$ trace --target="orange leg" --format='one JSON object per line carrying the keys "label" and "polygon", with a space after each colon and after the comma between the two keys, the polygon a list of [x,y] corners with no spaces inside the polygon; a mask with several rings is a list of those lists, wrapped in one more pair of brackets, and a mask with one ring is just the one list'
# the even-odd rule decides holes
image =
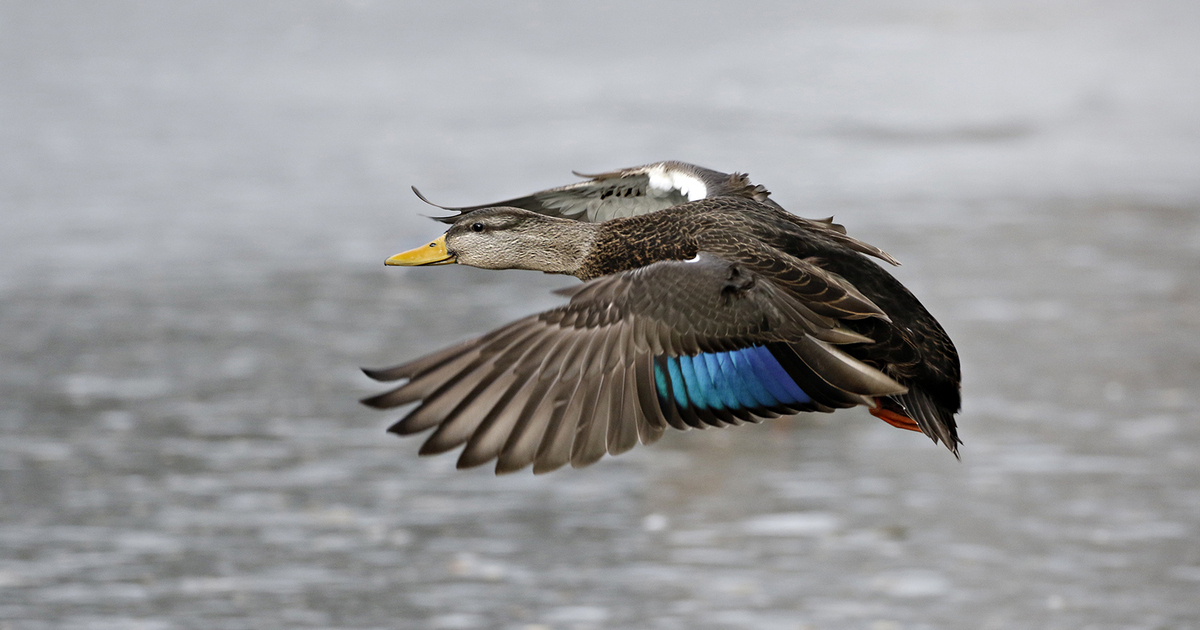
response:
{"label": "orange leg", "polygon": [[877,407],[869,409],[870,414],[897,428],[920,432],[921,430],[915,421],[905,416],[881,407]]}

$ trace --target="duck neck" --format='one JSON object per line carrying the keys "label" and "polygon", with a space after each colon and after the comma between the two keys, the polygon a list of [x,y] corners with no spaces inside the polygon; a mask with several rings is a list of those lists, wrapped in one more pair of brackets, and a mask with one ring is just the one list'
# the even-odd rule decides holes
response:
{"label": "duck neck", "polygon": [[524,256],[521,266],[525,268],[555,274],[578,275],[578,271],[593,248],[600,229],[600,225],[567,220],[559,220],[543,225],[537,237],[537,246],[530,249]]}

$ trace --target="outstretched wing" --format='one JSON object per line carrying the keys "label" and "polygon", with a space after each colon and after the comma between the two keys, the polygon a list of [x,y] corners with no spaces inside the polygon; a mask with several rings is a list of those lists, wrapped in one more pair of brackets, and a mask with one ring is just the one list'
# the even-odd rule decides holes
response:
{"label": "outstretched wing", "polygon": [[364,372],[380,381],[407,380],[402,386],[362,401],[378,409],[421,403],[388,430],[405,436],[437,427],[421,448],[421,454],[441,453],[465,444],[457,465],[470,468],[497,458],[497,472],[511,472],[533,463],[535,473],[548,472],[569,463],[577,467],[658,439],[669,425],[677,428],[723,426],[792,412],[874,404],[874,397],[906,392],[906,387],[839,350],[835,345],[871,341],[842,327],[839,320],[882,316],[871,301],[836,286],[836,280],[814,276],[804,294],[785,289],[741,264],[704,252],[691,261],[665,261],[591,281],[565,292],[572,298],[565,306],[514,322],[485,335],[397,367]]}
{"label": "outstretched wing", "polygon": [[547,215],[589,222],[601,222],[615,218],[641,215],[700,199],[731,195],[745,197],[776,206],[768,197],[770,193],[762,185],[753,185],[745,174],[728,174],[681,162],[668,161],[593,175],[575,174],[589,180],[538,192],[527,196],[483,205],[460,207],[449,207],[432,204],[413,186],[414,192],[425,202],[460,214],[436,218],[445,223],[452,223],[465,213],[483,208],[503,206],[520,208]]}

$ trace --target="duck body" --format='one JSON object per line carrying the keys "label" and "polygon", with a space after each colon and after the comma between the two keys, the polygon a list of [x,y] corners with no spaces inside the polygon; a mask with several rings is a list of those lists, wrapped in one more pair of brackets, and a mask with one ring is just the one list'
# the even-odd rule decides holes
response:
{"label": "duck body", "polygon": [[[652,214],[604,222],[591,252],[584,260],[577,277],[587,280],[637,268],[662,260],[686,260],[704,252],[744,265],[761,277],[783,281],[784,259],[809,263],[844,280],[888,316],[846,318],[843,326],[872,340],[868,342],[840,346],[848,355],[884,372],[909,389],[904,405],[885,397],[880,402],[881,408],[903,417],[911,406],[916,426],[955,450],[959,442],[953,417],[961,405],[959,386],[961,375],[957,351],[943,328],[908,289],[866,255],[887,255],[844,235],[828,223],[803,219],[778,208],[735,197],[696,201]],[[900,421],[903,428],[914,428],[911,424]]]}
{"label": "duck body", "polygon": [[[537,474],[569,463],[578,467],[656,439],[667,429],[719,427],[804,411],[826,411],[862,405],[891,425],[924,433],[957,453],[960,367],[953,343],[915,296],[868,256],[894,262],[885,252],[850,237],[835,223],[800,218],[749,194],[725,194],[634,215],[589,223],[512,207],[473,207],[461,212],[445,235],[400,264],[438,264],[449,261],[491,268],[522,268],[574,275],[586,282],[567,291],[568,305],[519,320],[476,339],[394,368],[365,371],[378,380],[407,380],[401,386],[362,402],[380,408],[422,403],[389,430],[404,435],[436,428],[421,450],[424,455],[464,446],[460,468],[497,460],[497,473],[533,466]],[[444,258],[428,258],[440,243]],[[761,187],[737,188],[763,194]]]}

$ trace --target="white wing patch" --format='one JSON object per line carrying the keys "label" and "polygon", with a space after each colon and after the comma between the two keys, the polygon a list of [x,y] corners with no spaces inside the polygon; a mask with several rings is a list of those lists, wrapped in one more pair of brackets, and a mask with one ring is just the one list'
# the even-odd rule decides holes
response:
{"label": "white wing patch", "polygon": [[689,202],[704,199],[707,194],[707,187],[702,180],[692,175],[676,170],[668,170],[663,164],[656,164],[647,171],[648,179],[648,194],[661,197],[674,192],[682,194]]}

